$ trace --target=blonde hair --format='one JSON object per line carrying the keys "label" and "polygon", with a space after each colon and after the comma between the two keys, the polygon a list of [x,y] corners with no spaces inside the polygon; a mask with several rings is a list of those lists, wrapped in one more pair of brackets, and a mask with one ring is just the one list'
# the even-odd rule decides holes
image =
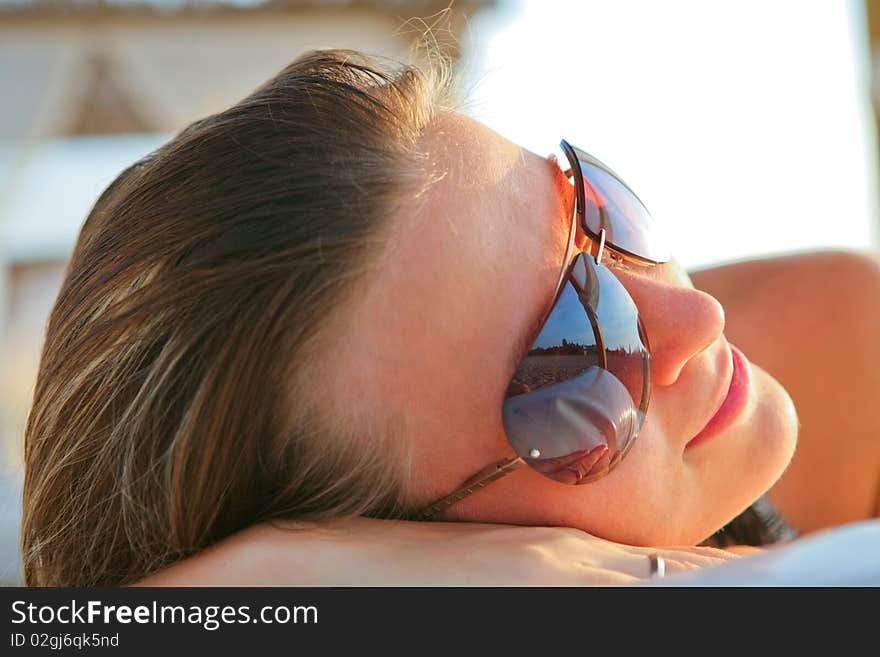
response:
{"label": "blonde hair", "polygon": [[352,51],[326,50],[304,54],[236,105],[193,123],[170,141],[123,172],[102,194],[83,226],[49,322],[25,438],[25,477],[22,540],[25,582],[29,585],[92,586],[130,584],[251,524],[279,517],[312,519],[350,514],[397,516],[406,513],[404,441],[396,440],[394,417],[355,417],[332,398],[332,382],[321,381],[321,363],[332,357],[338,316],[383,260],[393,207],[420,190],[417,141],[437,112],[454,98],[452,79],[441,58],[426,67],[393,65]]}

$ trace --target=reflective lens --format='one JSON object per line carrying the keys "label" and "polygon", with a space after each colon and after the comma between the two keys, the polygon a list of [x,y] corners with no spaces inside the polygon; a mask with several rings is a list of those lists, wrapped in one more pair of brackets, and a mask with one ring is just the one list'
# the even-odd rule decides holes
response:
{"label": "reflective lens", "polygon": [[576,258],[555,304],[540,334],[512,379],[503,408],[503,419],[508,438],[515,452],[536,470],[555,480],[573,484],[588,483],[608,473],[631,448],[643,424],[649,401],[651,373],[649,349],[634,302],[618,279],[606,267],[596,264],[587,253]]}
{"label": "reflective lens", "polygon": [[583,229],[592,237],[597,239],[602,229],[606,230],[606,244],[625,254],[654,263],[667,262],[671,257],[668,246],[663,238],[664,229],[649,213],[635,193],[608,167],[587,153],[563,140],[561,146],[569,160],[574,175],[579,215]]}

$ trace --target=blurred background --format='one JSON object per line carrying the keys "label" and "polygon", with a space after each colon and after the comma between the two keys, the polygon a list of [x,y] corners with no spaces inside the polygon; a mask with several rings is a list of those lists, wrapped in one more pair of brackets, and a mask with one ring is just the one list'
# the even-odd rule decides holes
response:
{"label": "blurred background", "polygon": [[880,0],[665,0],[457,0],[453,3],[421,0],[0,0],[0,585],[17,583],[22,437],[46,321],[81,224],[99,194],[121,170],[195,119],[234,103],[306,49],[341,46],[405,59],[421,18],[431,25],[446,8],[442,36],[464,82],[464,110],[509,138],[543,155],[551,152],[562,136],[592,152],[621,174],[672,232],[675,256],[688,268],[768,254],[832,247],[879,249],[877,128],[880,103]]}

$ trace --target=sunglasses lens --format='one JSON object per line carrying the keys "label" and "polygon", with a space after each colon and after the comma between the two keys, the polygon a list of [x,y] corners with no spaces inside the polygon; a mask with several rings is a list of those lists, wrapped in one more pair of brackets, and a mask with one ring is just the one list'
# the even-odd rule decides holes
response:
{"label": "sunglasses lens", "polygon": [[649,349],[634,302],[618,279],[608,269],[584,254],[578,257],[540,334],[512,379],[503,408],[503,421],[508,438],[515,452],[537,471],[555,480],[574,484],[587,483],[607,474],[631,448],[643,424],[650,396],[650,360]]}
{"label": "sunglasses lens", "polygon": [[667,262],[671,257],[668,246],[663,238],[666,233],[663,228],[649,213],[635,193],[615,174],[605,165],[584,151],[563,141],[563,147],[574,171],[582,175],[574,175],[580,217],[584,230],[597,239],[603,227],[606,232],[606,243],[619,251],[658,263]]}

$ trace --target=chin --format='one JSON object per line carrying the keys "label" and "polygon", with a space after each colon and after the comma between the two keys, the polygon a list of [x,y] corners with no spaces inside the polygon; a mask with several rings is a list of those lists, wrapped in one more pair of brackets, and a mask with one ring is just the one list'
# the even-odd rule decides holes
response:
{"label": "chin", "polygon": [[[773,486],[791,462],[797,444],[798,420],[794,405],[787,391],[763,369],[752,364],[753,382],[749,400],[741,415],[726,429],[702,443],[686,450],[678,467],[673,466],[664,485],[654,487],[640,496],[640,502],[630,518],[603,519],[610,522],[599,531],[611,540],[641,546],[670,546],[695,545],[703,541],[736,517]],[[643,474],[641,481],[647,481],[651,478]]]}
{"label": "chin", "polygon": [[715,500],[715,504],[705,509],[702,519],[687,538],[687,543],[699,543],[725,525],[771,488],[782,475],[790,463],[796,449],[799,423],[793,401],[781,384],[764,370],[753,364],[754,382],[754,394],[746,421],[713,439],[718,444],[708,445],[693,465],[705,468],[707,476],[703,486],[714,491],[704,498]]}

